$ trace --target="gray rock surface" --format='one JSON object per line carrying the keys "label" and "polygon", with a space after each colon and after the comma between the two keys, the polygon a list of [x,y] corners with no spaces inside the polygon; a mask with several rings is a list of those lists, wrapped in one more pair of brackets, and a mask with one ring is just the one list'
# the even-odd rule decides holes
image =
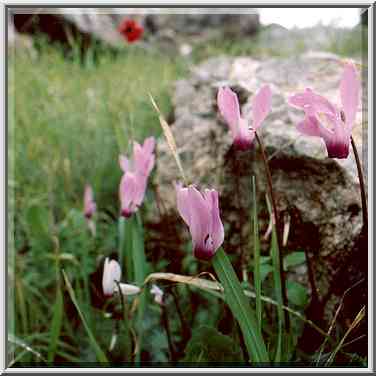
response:
{"label": "gray rock surface", "polygon": [[122,15],[117,13],[115,9],[109,11],[113,12],[109,14],[107,10],[92,8],[83,9],[77,8],[68,9],[62,8],[58,8],[57,11],[59,15],[62,19],[75,25],[83,33],[91,35],[95,38],[115,47],[124,45],[123,39],[117,30],[118,25],[123,17]]}
{"label": "gray rock surface", "polygon": [[[348,287],[354,279],[362,277],[362,270],[354,264],[367,254],[367,249],[355,250],[362,226],[360,193],[356,168],[352,152],[347,160],[336,160],[327,158],[326,149],[321,139],[301,135],[295,128],[296,123],[303,117],[303,113],[287,105],[287,96],[308,86],[339,104],[338,86],[342,71],[341,60],[333,54],[311,53],[296,58],[259,61],[246,57],[229,58],[225,57],[212,58],[193,69],[190,77],[177,82],[172,98],[174,110],[174,121],[171,128],[175,138],[184,169],[189,181],[203,188],[209,187],[219,189],[222,218],[226,224],[225,248],[228,253],[243,252],[243,261],[247,260],[249,245],[249,214],[251,206],[250,176],[254,174],[257,180],[258,204],[260,211],[261,231],[265,233],[269,218],[265,205],[266,178],[257,143],[249,152],[236,152],[231,147],[232,141],[227,127],[219,115],[216,106],[216,90],[222,85],[229,85],[239,94],[243,113],[248,118],[251,108],[250,100],[262,84],[269,83],[273,92],[272,111],[259,131],[269,156],[273,183],[279,211],[284,213],[284,218],[290,218],[290,231],[286,250],[304,249],[311,255],[320,296],[328,298],[332,293],[340,294],[343,289],[334,289],[333,284],[349,262],[355,270],[352,275],[346,274],[344,280],[339,282]],[[165,209],[164,214],[176,219],[174,225],[179,227],[182,220],[178,220],[173,182],[181,179],[165,139],[161,138],[158,144],[158,154],[156,176],[160,199]],[[362,138],[361,113],[359,109],[354,135],[360,147]],[[305,267],[297,279],[309,285]],[[270,239],[263,242],[263,252],[268,253]],[[188,230],[178,231],[184,241],[188,236]]]}
{"label": "gray rock surface", "polygon": [[19,50],[28,51],[35,55],[35,52],[33,46],[33,42],[31,38],[29,36],[18,33],[14,26],[13,17],[10,15],[8,18],[8,27],[7,31],[8,43],[8,50]]}
{"label": "gray rock surface", "polygon": [[[136,20],[145,28],[145,36],[142,42],[149,41],[151,45],[159,42],[168,43],[174,51],[179,51],[179,46],[186,42],[185,38],[192,38],[202,40],[216,36],[227,34],[227,36],[244,36],[253,33],[260,27],[259,16],[256,10],[251,8],[247,9],[203,8],[198,9],[138,8],[61,8],[50,9],[46,8],[32,9],[25,8],[16,10],[18,14],[30,15],[30,18],[22,17],[27,24],[33,16],[37,16],[39,23],[47,23],[38,29],[38,23],[33,24],[33,30],[49,34],[52,39],[56,38],[58,29],[60,34],[73,27],[75,31],[82,34],[85,38],[90,37],[106,43],[113,47],[124,47],[124,40],[117,30],[120,23],[125,17]],[[24,28],[24,32],[29,31]]]}
{"label": "gray rock surface", "polygon": [[[260,26],[257,10],[250,8],[235,9],[223,8],[193,8],[189,9],[161,9],[150,12],[148,18],[154,25],[156,31],[161,31],[167,29],[172,30],[175,34],[190,35],[196,35],[208,32],[225,32],[240,35],[246,35],[257,31]],[[158,15],[157,12],[163,12]]]}

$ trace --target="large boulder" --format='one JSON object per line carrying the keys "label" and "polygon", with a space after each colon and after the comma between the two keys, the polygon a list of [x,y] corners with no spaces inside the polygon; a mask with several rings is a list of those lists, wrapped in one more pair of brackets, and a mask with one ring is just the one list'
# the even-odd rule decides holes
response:
{"label": "large boulder", "polygon": [[12,18],[12,24],[19,33],[24,34],[37,34],[47,35],[50,41],[56,41],[64,44],[69,45],[76,39],[81,43],[82,47],[87,47],[94,39],[116,48],[124,45],[124,41],[117,30],[117,28],[123,16],[117,14],[115,11],[109,14],[100,9],[62,8],[56,8],[52,9],[44,8],[18,8],[10,11]]}
{"label": "large boulder", "polygon": [[[194,68],[189,78],[177,82],[172,98],[174,109],[174,120],[171,126],[178,148],[184,170],[190,183],[219,190],[221,211],[226,230],[224,249],[229,253],[240,253],[240,263],[246,263],[250,254],[249,217],[251,205],[251,175],[256,175],[259,208],[262,233],[266,232],[269,218],[265,203],[266,184],[265,173],[259,150],[256,143],[249,152],[236,151],[231,148],[232,141],[227,127],[219,115],[216,104],[217,89],[222,85],[229,85],[238,93],[245,116],[249,117],[251,108],[250,99],[263,84],[269,83],[273,93],[272,110],[259,132],[268,154],[278,209],[283,214],[284,222],[291,222],[286,250],[304,249],[310,260],[310,270],[305,266],[299,268],[288,278],[296,278],[310,288],[308,272],[313,271],[319,295],[322,317],[325,305],[327,316],[333,314],[333,305],[347,288],[364,277],[366,273],[367,253],[366,243],[362,242],[362,218],[359,183],[353,153],[345,160],[327,158],[326,148],[321,139],[301,135],[296,129],[296,124],[303,117],[303,113],[287,105],[288,96],[309,86],[335,102],[340,102],[338,89],[342,68],[341,60],[333,54],[312,53],[301,56],[283,60],[275,59],[260,61],[247,57],[228,58],[224,57],[213,58]],[[155,180],[158,187],[158,199],[171,226],[178,228],[182,222],[177,216],[176,201],[172,183],[181,178],[167,144],[163,137],[158,144],[158,155]],[[361,109],[353,134],[360,150],[362,145]],[[184,245],[188,231],[174,231]],[[363,285],[355,296],[366,301],[366,290]],[[270,239],[263,241],[263,252],[268,252]],[[161,221],[161,216],[153,215],[151,222]],[[360,309],[359,304],[354,304],[353,309]]]}

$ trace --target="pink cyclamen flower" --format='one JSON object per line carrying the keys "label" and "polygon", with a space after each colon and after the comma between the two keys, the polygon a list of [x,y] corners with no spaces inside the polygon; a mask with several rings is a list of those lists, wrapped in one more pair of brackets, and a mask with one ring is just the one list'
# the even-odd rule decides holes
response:
{"label": "pink cyclamen flower", "polygon": [[96,204],[93,197],[93,191],[91,186],[90,185],[86,185],[85,187],[84,196],[84,214],[87,219],[89,219],[92,217],[96,210]]}
{"label": "pink cyclamen flower", "polygon": [[[114,260],[111,260],[107,257],[105,260],[104,265],[102,283],[103,293],[107,296],[111,296],[115,293],[119,293],[119,287],[122,294],[125,295],[132,295],[136,294],[140,292],[140,288],[136,286],[124,283],[120,283],[121,275],[121,268],[118,262]],[[119,284],[118,286],[117,281]]]}
{"label": "pink cyclamen flower", "polygon": [[222,244],[224,240],[224,229],[220,218],[218,196],[218,191],[206,189],[202,195],[193,185],[184,189],[180,184],[176,185],[177,201],[177,207],[180,214],[186,224],[188,225],[192,238],[194,256],[200,259],[207,260],[211,259]]}
{"label": "pink cyclamen flower", "polygon": [[147,181],[155,162],[154,150],[155,146],[155,141],[153,137],[148,137],[142,146],[136,142],[134,142],[133,149],[133,161],[120,154],[119,161],[120,166],[124,173],[120,183],[119,192],[121,207],[121,215],[125,217],[130,217],[133,213],[137,211],[143,200],[146,191]]}
{"label": "pink cyclamen flower", "polygon": [[325,142],[329,158],[347,158],[349,153],[349,147],[352,129],[354,125],[359,102],[360,83],[356,71],[355,66],[348,62],[345,66],[340,85],[340,94],[342,109],[339,109],[325,98],[315,93],[309,87],[302,93],[298,93],[289,98],[289,103],[294,106],[303,109],[305,113],[305,118],[297,125],[297,129],[302,133],[309,136],[321,137]]}
{"label": "pink cyclamen flower", "polygon": [[249,126],[248,121],[241,116],[239,103],[237,95],[228,87],[220,88],[217,95],[217,103],[219,110],[229,127],[236,147],[241,150],[246,150],[250,148],[254,139],[256,130],[258,129],[267,116],[271,109],[271,91],[268,85],[264,85],[258,92],[253,99],[252,104],[252,127]]}

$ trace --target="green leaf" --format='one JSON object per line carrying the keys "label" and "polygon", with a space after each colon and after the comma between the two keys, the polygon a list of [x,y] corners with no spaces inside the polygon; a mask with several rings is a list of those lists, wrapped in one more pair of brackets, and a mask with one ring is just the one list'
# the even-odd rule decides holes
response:
{"label": "green leaf", "polygon": [[287,281],[287,292],[289,301],[298,306],[303,307],[308,303],[308,294],[306,288],[302,285],[301,284],[294,281]]}
{"label": "green leaf", "polygon": [[257,362],[269,362],[269,359],[265,344],[258,328],[254,313],[251,308],[232,266],[223,249],[221,247],[216,253],[212,260],[215,271],[224,289],[225,299],[230,308],[232,313],[238,322],[242,331],[244,339],[247,349],[252,361]]}
{"label": "green leaf", "polygon": [[271,257],[269,256],[260,256],[260,264],[265,264],[270,263],[271,259]]}
{"label": "green leaf", "polygon": [[56,300],[53,309],[53,316],[50,333],[50,343],[48,353],[48,362],[53,362],[57,347],[58,340],[59,338],[62,325],[63,313],[63,298],[59,283],[56,296]]}
{"label": "green leaf", "polygon": [[286,270],[290,267],[291,267],[305,263],[306,260],[305,253],[304,251],[295,251],[297,252],[293,252],[285,256],[283,261],[284,269],[285,270]]}
{"label": "green leaf", "polygon": [[70,282],[64,270],[63,269],[63,274],[66,285],[71,299],[74,305],[77,310],[80,317],[83,323],[85,329],[89,337],[90,342],[93,348],[97,358],[100,363],[108,363],[108,360],[105,354],[101,349],[88,325],[86,320],[80,308],[76,299],[74,291]]}
{"label": "green leaf", "polygon": [[271,255],[273,266],[273,274],[274,288],[276,296],[276,299],[278,303],[277,307],[278,327],[278,332],[277,345],[274,361],[278,363],[281,361],[282,351],[282,345],[283,325],[284,319],[283,310],[282,289],[280,273],[280,263],[279,250],[278,246],[276,229],[273,224],[272,232]]}
{"label": "green leaf", "polygon": [[26,215],[27,220],[29,229],[31,233],[30,236],[35,237],[45,236],[49,234],[49,211],[45,208],[41,206],[32,206],[28,208]]}
{"label": "green leaf", "polygon": [[187,362],[201,363],[204,362],[238,362],[242,361],[241,351],[238,344],[235,343],[232,338],[221,333],[214,328],[206,326],[202,326],[197,329],[188,343],[185,350],[185,356],[182,361]]}
{"label": "green leaf", "polygon": [[267,276],[267,275],[273,271],[273,269],[272,265],[268,264],[261,264],[260,267],[260,274],[261,282],[263,282]]}
{"label": "green leaf", "polygon": [[[137,217],[133,218],[132,229],[132,254],[133,266],[135,281],[137,285],[141,286],[146,276],[146,269],[147,269],[145,252],[144,245],[144,239],[143,226],[141,218],[138,212],[136,216]],[[139,296],[139,303],[137,315],[138,342],[139,350],[136,355],[136,363],[140,361],[141,351],[142,347],[143,325],[143,320],[145,311],[146,301],[146,294],[144,289]]]}
{"label": "green leaf", "polygon": [[128,220],[121,216],[118,222],[118,234],[119,238],[118,247],[118,251],[119,263],[121,267],[126,280],[129,281],[133,281],[134,279],[133,267],[132,250],[132,225],[133,227],[132,219]]}
{"label": "green leaf", "polygon": [[254,256],[254,284],[256,295],[256,314],[258,327],[261,333],[262,327],[262,312],[261,291],[262,277],[261,279],[260,250],[259,228],[258,221],[257,203],[256,194],[256,187],[255,178],[256,177],[252,176],[252,198],[253,208],[252,212],[253,232],[253,238],[254,248],[253,252]]}

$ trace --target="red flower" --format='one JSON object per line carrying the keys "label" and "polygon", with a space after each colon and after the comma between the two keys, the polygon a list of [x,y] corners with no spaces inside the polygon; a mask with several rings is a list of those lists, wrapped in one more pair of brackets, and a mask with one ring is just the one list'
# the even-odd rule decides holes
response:
{"label": "red flower", "polygon": [[120,24],[118,28],[118,30],[123,37],[130,43],[132,43],[136,41],[141,38],[142,35],[144,30],[143,27],[134,20],[128,19],[124,19]]}

